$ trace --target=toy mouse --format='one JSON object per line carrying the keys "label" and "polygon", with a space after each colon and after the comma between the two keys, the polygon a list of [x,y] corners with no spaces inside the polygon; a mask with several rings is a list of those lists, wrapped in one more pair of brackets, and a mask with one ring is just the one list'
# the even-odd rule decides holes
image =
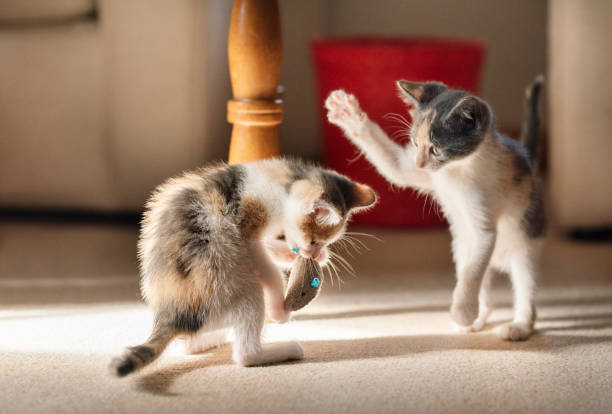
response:
{"label": "toy mouse", "polygon": [[301,309],[318,296],[323,277],[322,270],[318,262],[313,259],[308,259],[300,256],[296,260],[292,268],[289,276],[287,289],[285,297],[285,308],[294,311]]}

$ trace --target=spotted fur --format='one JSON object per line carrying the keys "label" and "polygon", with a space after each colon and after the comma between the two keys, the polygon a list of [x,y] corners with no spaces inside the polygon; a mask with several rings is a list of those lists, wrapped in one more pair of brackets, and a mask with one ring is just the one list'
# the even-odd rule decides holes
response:
{"label": "spotted fur", "polygon": [[542,199],[542,185],[536,169],[539,125],[538,107],[542,78],[538,78],[526,91],[524,134],[520,142],[501,135],[495,129],[493,113],[488,104],[480,98],[465,91],[451,89],[438,82],[398,82],[400,97],[409,105],[413,123],[408,130],[412,142],[403,147],[390,140],[378,125],[372,122],[360,108],[356,98],[340,90],[332,92],[326,102],[329,120],[343,129],[347,138],[357,146],[384,177],[396,185],[415,188],[436,198],[449,222],[453,240],[453,253],[456,265],[457,282],[450,314],[461,330],[478,330],[482,328],[491,308],[489,296],[490,279],[497,269],[510,273],[515,292],[515,316],[512,322],[502,327],[500,333],[504,339],[514,340],[525,339],[532,333],[535,318],[534,295],[534,276],[537,245],[545,230],[545,217]]}
{"label": "spotted fur", "polygon": [[262,347],[260,336],[264,318],[264,291],[268,299],[270,317],[285,322],[290,312],[284,308],[284,276],[276,263],[297,258],[290,250],[298,246],[302,255],[326,262],[326,246],[340,237],[352,213],[374,204],[375,196],[372,190],[332,171],[296,160],[273,159],[240,165],[219,164],[192,171],[167,181],[156,189],[147,204],[138,245],[143,296],[155,313],[155,321],[152,334],[146,343],[127,349],[122,357],[113,360],[112,367],[116,375],[124,376],[154,361],[175,337],[182,336],[201,347],[203,333],[230,325],[234,330],[234,360],[240,365],[255,365],[300,358],[304,355],[299,344],[292,343]]}

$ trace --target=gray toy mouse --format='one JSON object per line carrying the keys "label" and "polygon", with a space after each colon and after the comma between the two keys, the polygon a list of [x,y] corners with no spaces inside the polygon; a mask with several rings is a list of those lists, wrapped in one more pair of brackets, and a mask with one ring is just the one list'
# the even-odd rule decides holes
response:
{"label": "gray toy mouse", "polygon": [[319,293],[323,278],[322,270],[318,262],[313,259],[308,259],[300,256],[296,260],[292,268],[289,276],[285,298],[285,308],[292,311],[298,310],[302,308],[312,301]]}

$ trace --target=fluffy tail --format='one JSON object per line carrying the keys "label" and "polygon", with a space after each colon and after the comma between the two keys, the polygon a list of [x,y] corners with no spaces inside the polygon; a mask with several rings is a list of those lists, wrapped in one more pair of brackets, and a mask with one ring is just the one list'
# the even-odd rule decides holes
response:
{"label": "fluffy tail", "polygon": [[539,103],[541,91],[544,81],[543,75],[538,75],[531,85],[526,90],[526,95],[525,99],[523,120],[522,133],[520,141],[527,151],[531,162],[533,162],[538,156],[540,122],[539,109]]}
{"label": "fluffy tail", "polygon": [[147,365],[157,359],[165,349],[169,343],[176,335],[176,331],[168,324],[156,321],[151,335],[145,344],[127,348],[122,356],[113,359],[110,366],[112,372],[119,377],[125,376]]}

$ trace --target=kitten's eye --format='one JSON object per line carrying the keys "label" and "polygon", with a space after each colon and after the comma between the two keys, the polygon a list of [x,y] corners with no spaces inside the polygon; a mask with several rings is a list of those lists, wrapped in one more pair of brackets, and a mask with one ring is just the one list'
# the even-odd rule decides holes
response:
{"label": "kitten's eye", "polygon": [[317,242],[315,240],[311,240],[310,245],[315,245]]}
{"label": "kitten's eye", "polygon": [[281,234],[277,236],[276,239],[279,240],[284,241],[286,239],[284,234]]}
{"label": "kitten's eye", "polygon": [[431,153],[435,156],[439,156],[440,154],[439,150],[435,147],[432,146],[431,149]]}

